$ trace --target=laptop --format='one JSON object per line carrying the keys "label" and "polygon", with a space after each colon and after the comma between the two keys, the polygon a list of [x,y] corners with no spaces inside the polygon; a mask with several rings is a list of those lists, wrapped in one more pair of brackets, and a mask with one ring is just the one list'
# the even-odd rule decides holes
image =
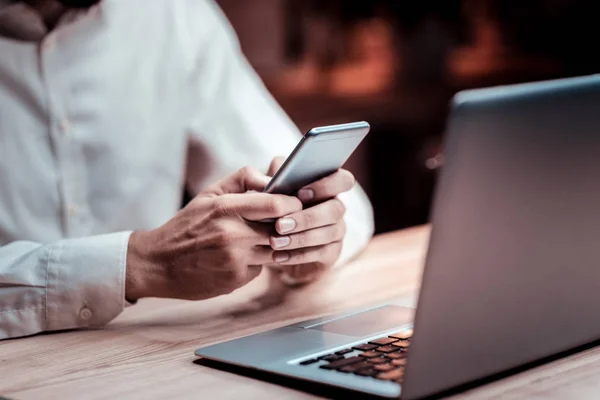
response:
{"label": "laptop", "polygon": [[194,354],[209,359],[345,389],[356,393],[388,398],[418,399],[449,393],[600,340],[600,119],[600,75],[589,76],[460,92],[454,97],[447,131],[443,166],[436,191],[432,217],[433,224],[416,312],[406,308],[392,304],[344,316],[305,322],[198,349]]}

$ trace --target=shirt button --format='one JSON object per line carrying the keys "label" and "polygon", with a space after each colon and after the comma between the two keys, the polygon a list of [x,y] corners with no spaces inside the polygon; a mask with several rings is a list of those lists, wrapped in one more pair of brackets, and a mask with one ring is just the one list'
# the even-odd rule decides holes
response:
{"label": "shirt button", "polygon": [[91,319],[91,318],[93,314],[91,310],[87,307],[84,306],[79,312],[79,316],[81,320],[87,321],[87,320]]}
{"label": "shirt button", "polygon": [[67,208],[68,215],[72,217],[74,217],[78,215],[79,209],[78,205],[74,203],[70,203]]}
{"label": "shirt button", "polygon": [[62,134],[66,135],[67,134],[68,134],[71,128],[71,126],[70,122],[67,118],[63,118],[59,123],[59,128]]}

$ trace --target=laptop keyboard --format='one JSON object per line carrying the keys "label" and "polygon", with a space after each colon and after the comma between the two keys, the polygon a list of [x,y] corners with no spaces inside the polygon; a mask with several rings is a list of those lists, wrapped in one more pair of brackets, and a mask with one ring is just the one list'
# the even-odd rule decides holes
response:
{"label": "laptop keyboard", "polygon": [[324,370],[335,371],[383,380],[401,383],[403,378],[408,352],[413,331],[409,329],[386,336],[336,352],[300,362],[301,366],[317,366]]}

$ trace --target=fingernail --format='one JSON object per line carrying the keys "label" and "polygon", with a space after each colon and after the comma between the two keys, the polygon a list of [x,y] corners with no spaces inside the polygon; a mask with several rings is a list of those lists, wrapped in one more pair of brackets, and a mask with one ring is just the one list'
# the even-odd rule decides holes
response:
{"label": "fingernail", "polygon": [[311,201],[314,197],[314,191],[311,189],[301,189],[300,191],[299,189],[297,196],[300,200],[304,202]]}
{"label": "fingernail", "polygon": [[279,263],[287,261],[291,258],[290,257],[289,253],[285,252],[276,252],[278,253],[274,253],[274,257],[273,258],[275,262]]}
{"label": "fingernail", "polygon": [[272,237],[271,240],[271,246],[275,249],[281,248],[286,246],[290,244],[291,241],[289,237],[285,236],[281,236],[283,237]]}
{"label": "fingernail", "polygon": [[286,217],[278,220],[277,224],[278,226],[278,232],[281,233],[285,233],[290,232],[296,228],[296,221],[292,218]]}

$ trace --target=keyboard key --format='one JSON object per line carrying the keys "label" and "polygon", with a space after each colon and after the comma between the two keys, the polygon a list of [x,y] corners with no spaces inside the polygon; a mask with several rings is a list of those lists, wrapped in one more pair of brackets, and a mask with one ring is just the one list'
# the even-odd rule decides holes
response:
{"label": "keyboard key", "polygon": [[372,364],[377,364],[386,363],[390,361],[391,360],[381,357],[378,357],[374,358],[366,359],[368,360],[366,361]]}
{"label": "keyboard key", "polygon": [[345,357],[341,355],[330,354],[323,356],[319,357],[319,360],[323,360],[329,362],[331,362],[339,360],[344,358]]}
{"label": "keyboard key", "polygon": [[395,359],[391,361],[392,365],[393,365],[397,367],[401,366],[405,366],[407,362],[407,359],[405,358],[403,359]]}
{"label": "keyboard key", "polygon": [[395,342],[390,345],[401,348],[406,348],[410,346],[410,341],[406,340],[399,340]]}
{"label": "keyboard key", "polygon": [[363,362],[355,364],[340,368],[338,371],[342,372],[353,373],[359,370],[369,368],[373,365],[365,361],[363,361]]}
{"label": "keyboard key", "polygon": [[391,370],[396,369],[396,367],[390,363],[386,364],[381,364],[375,365],[374,364],[373,369],[380,372],[386,372]]}
{"label": "keyboard key", "polygon": [[394,381],[402,378],[404,374],[404,370],[402,369],[397,369],[389,371],[380,373],[376,376],[378,378],[376,379],[387,380],[394,380]]}
{"label": "keyboard key", "polygon": [[353,349],[363,351],[367,351],[375,349],[375,348],[379,346],[376,345],[368,344],[363,344],[355,346],[354,345]]}
{"label": "keyboard key", "polygon": [[364,362],[364,358],[356,356],[356,357],[345,358],[340,360],[334,361],[328,364],[321,365],[320,368],[325,369],[337,369],[353,364],[360,363]]}
{"label": "keyboard key", "polygon": [[373,377],[377,376],[379,372],[373,369],[369,368],[365,369],[362,369],[355,372],[353,372],[357,375],[362,376]]}
{"label": "keyboard key", "polygon": [[301,365],[309,365],[315,363],[319,361],[318,359],[308,359],[310,360],[306,360],[299,363]]}
{"label": "keyboard key", "polygon": [[344,349],[342,350],[336,351],[335,354],[338,355],[342,355],[355,351],[352,349]]}
{"label": "keyboard key", "polygon": [[375,351],[382,353],[390,353],[396,351],[397,351],[398,348],[391,345],[386,345],[388,346],[382,346],[375,349]]}
{"label": "keyboard key", "polygon": [[404,351],[396,351],[394,352],[385,354],[385,357],[392,359],[402,359],[407,357],[408,355],[408,353]]}
{"label": "keyboard key", "polygon": [[385,337],[384,337],[376,340],[374,340],[369,342],[369,344],[374,344],[382,346],[395,342],[399,340],[395,338]]}
{"label": "keyboard key", "polygon": [[389,337],[398,339],[402,340],[406,340],[411,338],[413,335],[413,329],[408,329],[410,330],[406,330],[389,335]]}
{"label": "keyboard key", "polygon": [[359,356],[366,358],[382,357],[380,356],[382,355],[380,352],[374,351],[368,351],[360,354]]}

